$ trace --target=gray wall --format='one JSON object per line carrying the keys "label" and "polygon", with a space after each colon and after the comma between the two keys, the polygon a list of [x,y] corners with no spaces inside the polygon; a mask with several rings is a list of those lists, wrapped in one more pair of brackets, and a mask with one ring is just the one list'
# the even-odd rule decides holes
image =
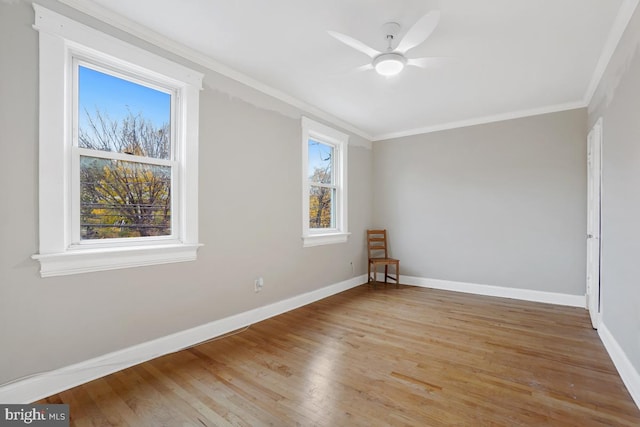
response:
{"label": "gray wall", "polygon": [[578,295],[585,295],[586,109],[574,110],[389,140],[374,142],[374,225],[389,229],[392,255],[401,259],[402,273],[411,276]]}
{"label": "gray wall", "polygon": [[[349,229],[353,233],[347,244],[301,248],[301,135],[299,110],[207,70],[201,95],[200,130],[200,241],[205,244],[194,262],[40,279],[37,263],[29,258],[38,251],[38,189],[37,185],[38,145],[38,55],[37,32],[31,28],[34,12],[29,2],[0,3],[0,138],[4,160],[0,175],[3,192],[0,219],[0,384],[31,374],[58,368],[346,280],[365,272],[364,231],[371,222],[371,150],[357,146],[367,142],[353,135],[349,149]],[[47,0],[38,2],[161,54],[160,50]],[[259,294],[253,293],[253,280],[259,276],[265,277],[265,289]],[[355,266],[353,274],[349,262]]]}
{"label": "gray wall", "polygon": [[602,246],[601,285],[601,304],[602,320],[636,369],[640,373],[640,144],[640,8],[636,10],[589,106],[589,122],[591,127],[599,117],[603,118],[602,191],[601,242]]}
{"label": "gray wall", "polygon": [[[300,110],[213,72],[198,67],[49,0],[40,3],[117,36],[205,72],[205,90],[201,93],[200,150],[200,240],[204,245],[196,262],[42,279],[30,256],[38,251],[37,180],[38,135],[37,34],[31,27],[34,13],[29,2],[0,3],[0,142],[5,160],[0,175],[3,190],[0,223],[0,383],[61,367],[329,285],[365,272],[364,229],[371,225],[389,228],[392,254],[400,258],[406,275],[579,295],[584,295],[585,279],[586,145],[587,111],[575,110],[374,143],[373,151],[357,145],[366,142],[352,135],[349,151],[349,226],[353,234],[347,244],[301,248]],[[640,293],[637,288],[640,203],[640,194],[629,183],[640,182],[640,121],[632,115],[640,110],[640,18],[637,11],[589,109],[589,123],[604,115],[603,294],[604,321],[636,367],[640,369]],[[264,292],[255,294],[251,288],[257,275],[265,278]]]}

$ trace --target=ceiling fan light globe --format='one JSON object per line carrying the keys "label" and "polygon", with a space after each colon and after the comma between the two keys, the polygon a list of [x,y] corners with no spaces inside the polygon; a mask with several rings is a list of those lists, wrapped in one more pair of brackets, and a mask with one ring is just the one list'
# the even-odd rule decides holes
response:
{"label": "ceiling fan light globe", "polygon": [[393,76],[399,74],[403,69],[407,61],[402,55],[395,53],[387,53],[380,55],[373,60],[373,65],[377,73],[383,76]]}

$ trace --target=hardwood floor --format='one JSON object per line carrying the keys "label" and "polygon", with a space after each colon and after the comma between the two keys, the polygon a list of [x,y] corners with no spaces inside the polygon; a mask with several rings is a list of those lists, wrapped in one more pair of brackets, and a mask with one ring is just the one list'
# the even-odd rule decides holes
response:
{"label": "hardwood floor", "polygon": [[624,386],[595,331],[591,329],[587,311],[580,309],[404,286],[373,290],[365,285],[251,326],[246,331],[138,365],[48,398],[41,402],[70,404],[72,426],[263,426],[350,426],[399,425],[422,426],[640,426],[640,413]]}

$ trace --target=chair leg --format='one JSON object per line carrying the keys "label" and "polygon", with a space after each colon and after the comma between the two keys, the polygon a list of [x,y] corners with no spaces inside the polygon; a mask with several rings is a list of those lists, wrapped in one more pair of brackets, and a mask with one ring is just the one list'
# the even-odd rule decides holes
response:
{"label": "chair leg", "polygon": [[373,265],[372,280],[374,289],[377,289],[377,283],[378,285],[377,276],[377,264],[374,263]]}
{"label": "chair leg", "polygon": [[377,289],[377,279],[376,277],[377,267],[375,263],[369,263],[368,268],[368,282],[367,282],[370,287],[373,286],[374,289]]}
{"label": "chair leg", "polygon": [[388,279],[388,264],[385,264],[384,269],[385,278],[384,276],[385,289],[387,287]]}
{"label": "chair leg", "polygon": [[[399,288],[400,282],[400,270],[399,263],[395,263],[391,264],[384,264],[384,279],[385,289],[388,285],[388,279],[395,280],[396,284],[396,288]],[[379,282],[377,278],[377,263],[368,263],[368,279],[367,283],[370,285],[373,285],[374,289],[377,289],[377,284],[383,282]],[[390,271],[388,270],[390,265],[395,267],[395,278],[389,275]]]}

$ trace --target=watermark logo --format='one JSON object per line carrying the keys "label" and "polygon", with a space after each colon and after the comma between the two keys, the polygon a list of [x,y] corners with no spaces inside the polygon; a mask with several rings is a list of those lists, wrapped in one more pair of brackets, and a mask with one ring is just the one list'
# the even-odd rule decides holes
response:
{"label": "watermark logo", "polygon": [[69,405],[65,404],[52,404],[48,405],[30,404],[25,405],[13,404],[0,404],[0,427],[34,426],[35,427],[69,427]]}

